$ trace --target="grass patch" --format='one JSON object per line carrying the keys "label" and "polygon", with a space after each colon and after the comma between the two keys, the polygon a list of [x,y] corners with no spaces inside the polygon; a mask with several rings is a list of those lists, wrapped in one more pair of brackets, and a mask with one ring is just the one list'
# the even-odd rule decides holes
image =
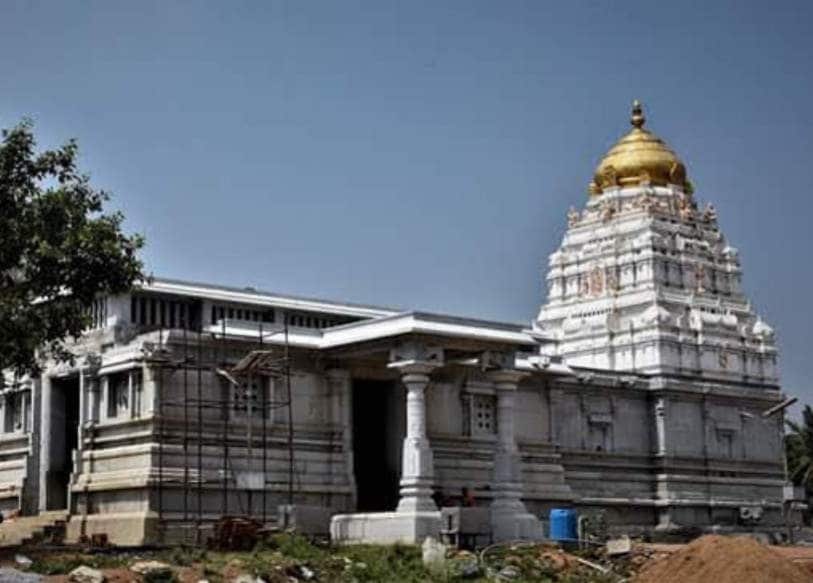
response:
{"label": "grass patch", "polygon": [[[82,553],[31,553],[33,563],[30,570],[45,575],[65,575],[82,564],[96,569],[127,568],[137,560],[156,559],[176,567],[192,568],[199,577],[213,583],[229,581],[242,574],[260,577],[268,583],[287,583],[312,577],[312,581],[320,583],[348,582],[359,583],[385,582],[400,583],[476,583],[493,582],[498,571],[506,567],[513,568],[515,582],[564,583],[610,583],[618,580],[618,575],[604,575],[583,568],[563,570],[544,558],[545,548],[530,546],[514,546],[490,551],[484,564],[478,564],[475,556],[469,553],[453,554],[442,572],[431,572],[423,566],[421,547],[409,545],[354,545],[333,547],[312,542],[301,536],[281,533],[262,542],[252,552],[230,552],[208,551],[193,547],[178,547],[158,552],[88,554]],[[177,576],[164,574],[147,577],[144,583],[177,583]],[[464,572],[468,569],[469,578],[464,578]],[[471,573],[472,561],[476,567]]]}
{"label": "grass patch", "polygon": [[68,554],[38,555],[33,558],[30,571],[44,575],[60,575],[67,574],[76,568],[83,565],[96,569],[125,567],[130,561],[130,557],[112,554],[96,555],[76,554]]}

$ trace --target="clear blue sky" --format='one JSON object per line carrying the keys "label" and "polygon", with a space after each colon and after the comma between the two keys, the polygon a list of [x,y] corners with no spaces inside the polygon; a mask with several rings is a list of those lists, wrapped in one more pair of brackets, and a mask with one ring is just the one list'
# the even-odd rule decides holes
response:
{"label": "clear blue sky", "polygon": [[528,323],[543,299],[542,276],[547,257],[561,241],[568,206],[584,204],[590,174],[600,156],[626,128],[630,100],[643,99],[652,129],[667,140],[686,161],[699,198],[715,202],[728,240],[741,251],[749,297],[779,333],[785,389],[813,402],[810,305],[813,196],[813,2],[496,2],[385,2],[25,2],[0,4],[0,126],[31,115],[44,147],[77,137],[85,167],[126,213],[128,228],[147,235],[146,262],[155,275],[259,287],[276,291]]}

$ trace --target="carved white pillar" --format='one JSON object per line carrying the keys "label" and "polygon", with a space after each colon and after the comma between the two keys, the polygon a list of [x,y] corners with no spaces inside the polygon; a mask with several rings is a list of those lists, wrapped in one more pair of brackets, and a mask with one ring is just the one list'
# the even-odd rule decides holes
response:
{"label": "carved white pillar", "polygon": [[495,453],[492,489],[493,495],[491,510],[492,536],[495,541],[499,541],[528,538],[537,540],[543,536],[541,524],[533,515],[529,514],[521,498],[522,491],[521,460],[515,437],[515,403],[517,386],[524,373],[512,370],[499,370],[488,373],[489,378],[494,382],[497,396],[497,421],[498,437]]}
{"label": "carved white pillar", "polygon": [[405,512],[437,511],[437,507],[432,498],[432,489],[434,478],[434,466],[433,455],[426,432],[426,419],[425,392],[430,380],[429,375],[434,366],[426,363],[410,362],[412,363],[396,365],[402,374],[402,381],[407,389],[406,408],[406,435],[403,442],[402,465],[402,473],[400,483],[400,497],[397,512]]}
{"label": "carved white pillar", "polygon": [[396,512],[404,514],[432,513],[424,528],[434,529],[439,519],[438,509],[432,498],[432,489],[434,478],[434,461],[426,430],[425,392],[430,380],[429,375],[431,371],[443,364],[443,350],[437,347],[430,347],[418,342],[408,342],[391,350],[389,367],[400,372],[407,391],[406,414],[406,435],[403,442],[402,463],[402,471],[400,483],[400,499]]}

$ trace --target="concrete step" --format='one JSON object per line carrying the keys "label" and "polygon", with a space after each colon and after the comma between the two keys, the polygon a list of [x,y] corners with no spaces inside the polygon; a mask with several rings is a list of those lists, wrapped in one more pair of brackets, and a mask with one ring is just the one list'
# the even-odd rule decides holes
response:
{"label": "concrete step", "polygon": [[57,542],[63,538],[68,515],[67,511],[50,511],[34,516],[18,517],[4,521],[0,526],[0,547],[18,546],[28,542],[46,541],[51,542]]}

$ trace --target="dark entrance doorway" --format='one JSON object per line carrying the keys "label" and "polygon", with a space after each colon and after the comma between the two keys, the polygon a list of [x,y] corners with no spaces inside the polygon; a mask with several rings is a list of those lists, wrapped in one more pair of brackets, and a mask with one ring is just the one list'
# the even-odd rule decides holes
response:
{"label": "dark entrance doorway", "polygon": [[393,511],[397,505],[400,474],[402,441],[405,434],[405,397],[403,388],[393,382],[387,381],[355,380],[353,386],[353,428],[354,468],[357,490],[357,512]]}
{"label": "dark entrance doorway", "polygon": [[46,476],[46,510],[67,509],[69,500],[68,493],[70,478],[73,468],[73,453],[78,444],[79,408],[79,380],[77,376],[65,379],[53,379],[52,384],[49,420],[51,425],[45,436],[49,441],[49,451],[48,468]]}

